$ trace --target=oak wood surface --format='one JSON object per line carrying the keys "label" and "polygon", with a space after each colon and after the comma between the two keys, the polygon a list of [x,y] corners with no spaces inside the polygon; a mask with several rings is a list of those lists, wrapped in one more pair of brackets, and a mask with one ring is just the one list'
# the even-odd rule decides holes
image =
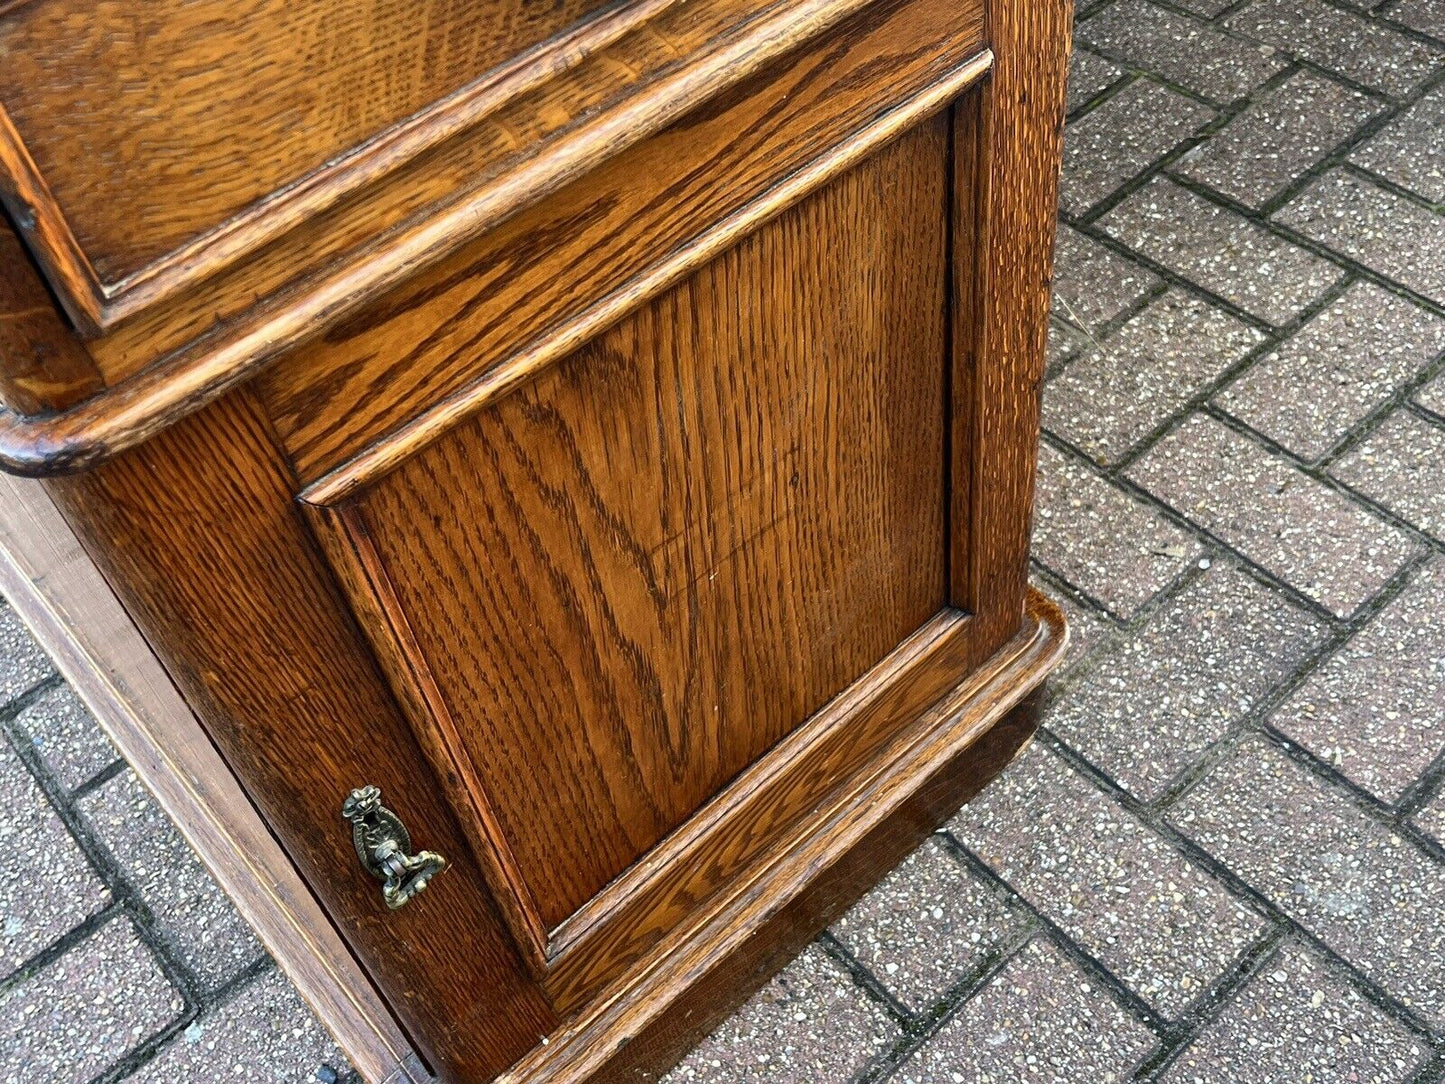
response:
{"label": "oak wood surface", "polygon": [[795,844],[759,864],[756,878],[739,886],[736,896],[699,925],[678,928],[638,967],[638,977],[619,998],[600,999],[500,1077],[496,1084],[582,1084],[653,1081],[814,934],[853,903],[880,876],[999,772],[1031,737],[1037,719],[1032,710],[1014,713],[1060,659],[1069,637],[1063,616],[1054,603],[1030,588],[1021,629],[1008,646],[980,665],[971,676],[857,770],[847,786],[815,813]]}
{"label": "oak wood surface", "polygon": [[[915,0],[909,4],[886,3],[801,57],[777,64],[752,83],[607,163],[580,182],[504,225],[390,297],[347,320],[264,375],[261,386],[293,462],[308,481],[340,467],[347,479],[327,488],[324,500],[386,470],[443,430],[579,345],[805,195],[930,114],[987,72],[987,57],[979,57],[977,10],[946,0]],[[403,426],[393,446],[377,442]]]}
{"label": "oak wood surface", "polygon": [[[281,461],[253,396],[240,391],[91,473],[48,483],[48,489],[155,648],[208,732],[367,970],[382,983],[394,1011],[437,1071],[456,1081],[488,1080],[554,1028],[557,1018],[542,994],[527,982],[474,861],[304,524],[292,509],[295,480]],[[393,913],[383,904],[378,883],[361,870],[339,807],[350,788],[375,783],[420,845],[443,853],[452,863],[415,905]]]}
{"label": "oak wood surface", "polygon": [[379,480],[355,506],[441,693],[466,759],[490,799],[542,922],[558,925],[753,760],[930,618],[943,604],[943,261],[946,124],[934,123],[842,178],[583,349]]}
{"label": "oak wood surface", "polygon": [[[405,172],[397,178],[399,206],[412,214],[397,229],[377,235],[377,229],[396,222],[369,200],[358,202],[360,221],[344,228],[328,220],[310,220],[290,248],[274,246],[157,310],[126,321],[87,345],[110,391],[54,416],[0,413],[0,463],[23,474],[74,471],[139,441],[245,379],[288,348],[314,338],[349,314],[496,224],[731,86],[863,6],[864,0],[779,1],[700,53],[664,57],[673,63],[605,109],[581,112],[587,123],[561,124],[556,139],[524,153],[515,144],[517,124],[584,106],[584,100],[549,103],[517,102],[520,118],[482,118],[502,159],[485,168],[471,161],[461,163],[438,183],[454,197],[440,210],[417,207],[414,178]],[[820,114],[790,134],[765,123],[766,113],[734,117],[731,129],[714,123],[707,134],[731,137],[764,122],[764,134],[793,147],[795,169],[841,136],[837,123],[854,124],[912,85],[936,107],[947,100],[936,85],[981,48],[979,0],[960,5],[935,4],[921,14],[908,5],[882,5],[855,19],[833,50],[806,62],[803,80],[780,77],[778,108],[787,107],[789,93],[806,95]],[[734,158],[719,161],[719,181],[740,168],[757,195],[778,177]],[[631,71],[634,59],[602,52],[593,61],[604,72]],[[629,165],[633,176],[678,163],[677,153]],[[714,25],[742,0],[708,0]],[[828,88],[828,69],[821,59],[850,69]],[[554,89],[556,94],[582,95],[585,82]],[[551,237],[534,226],[512,237]],[[678,243],[664,235],[654,236],[661,252]],[[892,58],[893,71],[882,70],[879,52]],[[672,227],[689,225],[686,214],[672,216]],[[639,217],[650,210],[642,201],[630,209]],[[356,247],[352,256],[340,256],[336,245]],[[579,82],[591,68],[584,63],[574,74]],[[476,150],[471,134],[458,145]],[[613,213],[609,230],[627,218]],[[300,273],[310,277],[280,290]],[[507,263],[520,256],[513,243]],[[695,19],[701,0],[687,11]]]}
{"label": "oak wood surface", "polygon": [[987,37],[996,54],[995,66],[981,93],[962,100],[955,110],[954,256],[952,261],[954,430],[953,445],[954,538],[968,558],[952,562],[954,604],[979,616],[981,644],[996,642],[1016,628],[1026,585],[1044,363],[1073,4],[1068,0],[993,0],[988,9]]}
{"label": "oak wood surface", "polygon": [[359,1071],[376,1084],[422,1084],[430,1080],[379,995],[220,756],[158,660],[38,482],[0,475],[0,588],[123,755],[190,844]]}
{"label": "oak wood surface", "polygon": [[[97,322],[88,341],[66,331],[27,257],[0,268],[4,351],[0,395],[35,414],[0,413],[0,460],[23,469],[97,468],[47,487],[411,1041],[446,1082],[652,1080],[693,1036],[850,893],[848,871],[871,871],[1002,762],[1028,728],[997,723],[1058,658],[1058,615],[1026,590],[1026,566],[1069,5],[1065,0],[659,0],[634,22],[534,54],[530,72],[432,110],[427,146],[373,159],[360,187],[268,206],[297,218],[238,230],[191,284],[136,279],[133,312]],[[421,846],[445,853],[453,865],[403,911],[387,912],[338,815],[348,789],[375,782]],[[43,218],[20,215],[20,237],[43,264]]]}
{"label": "oak wood surface", "polygon": [[483,19],[469,0],[335,0],[300,4],[277,0],[31,0],[0,12],[0,99],[16,142],[22,143],[99,284],[119,284],[266,198],[300,181],[605,5],[601,0],[559,0],[545,4],[506,0],[489,3]]}

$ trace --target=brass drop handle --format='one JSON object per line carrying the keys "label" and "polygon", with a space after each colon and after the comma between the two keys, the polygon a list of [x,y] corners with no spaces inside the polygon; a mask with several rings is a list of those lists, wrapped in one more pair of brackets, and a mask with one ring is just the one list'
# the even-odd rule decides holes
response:
{"label": "brass drop handle", "polygon": [[425,889],[433,877],[447,867],[447,860],[438,853],[423,850],[412,855],[410,834],[398,816],[381,804],[381,792],[376,786],[367,785],[352,791],[341,807],[342,816],[351,823],[353,842],[363,868],[383,883],[382,894],[387,907],[393,910],[403,907]]}

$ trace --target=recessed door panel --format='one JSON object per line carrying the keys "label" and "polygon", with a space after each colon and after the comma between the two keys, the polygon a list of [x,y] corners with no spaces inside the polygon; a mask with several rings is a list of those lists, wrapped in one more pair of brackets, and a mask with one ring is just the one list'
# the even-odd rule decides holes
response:
{"label": "recessed door panel", "polygon": [[[435,763],[469,807],[461,811],[494,850],[509,916],[530,932],[543,965],[560,950],[554,935],[617,881],[783,739],[875,670],[907,670],[902,654],[928,655],[926,626],[956,637],[959,618],[948,605],[947,371],[948,118],[937,117],[839,178],[589,344],[414,455],[329,516],[365,571],[343,575],[372,620]],[[732,832],[729,862],[706,859],[707,835],[693,824],[695,872],[677,892],[694,901],[765,839]],[[826,787],[821,777],[788,786]],[[912,699],[930,695],[916,679]]]}

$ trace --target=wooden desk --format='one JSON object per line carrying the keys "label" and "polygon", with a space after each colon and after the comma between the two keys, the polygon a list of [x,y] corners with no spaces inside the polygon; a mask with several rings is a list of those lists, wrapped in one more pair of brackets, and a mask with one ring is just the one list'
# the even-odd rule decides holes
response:
{"label": "wooden desk", "polygon": [[[0,9],[0,190],[9,217],[0,259],[0,463],[42,485],[151,647],[182,699],[131,748],[213,745],[214,815],[178,799],[172,812],[214,819],[213,865],[250,836],[225,824],[251,815],[278,843],[264,860],[308,886],[297,908],[252,903],[288,940],[324,915],[335,929],[282,949],[318,1002],[327,981],[368,984],[322,1011],[379,1079],[416,1052],[446,1081],[649,1080],[998,769],[1029,734],[1014,707],[1056,661],[1065,635],[1058,613],[1025,585],[1069,12],[1065,0],[640,0],[588,3],[193,0],[141,4],[37,0]],[[87,606],[53,622],[55,642],[84,643]]]}

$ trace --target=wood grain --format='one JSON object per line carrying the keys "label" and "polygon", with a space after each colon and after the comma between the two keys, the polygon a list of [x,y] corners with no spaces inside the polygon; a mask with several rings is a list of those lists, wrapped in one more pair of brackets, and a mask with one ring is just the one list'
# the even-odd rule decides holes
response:
{"label": "wood grain", "polygon": [[1034,470],[1039,434],[1039,391],[1043,378],[1072,6],[1071,0],[1010,0],[989,5],[988,37],[998,57],[989,82],[955,109],[954,298],[954,528],[956,544],[968,557],[953,562],[953,604],[979,616],[982,647],[1001,642],[1016,630],[1025,593],[1032,521]]}
{"label": "wood grain", "polygon": [[1034,713],[1010,714],[1058,663],[1069,637],[1063,616],[1052,602],[1030,589],[1023,624],[1012,644],[989,660],[855,773],[812,818],[793,846],[770,856],[727,904],[695,926],[678,928],[635,967],[622,997],[599,999],[497,1080],[497,1084],[607,1084],[656,1080],[695,1042],[820,929],[853,903],[876,879],[999,772],[1033,734]]}
{"label": "wood grain", "polygon": [[[281,199],[249,225],[171,250],[202,277],[166,295],[164,273],[135,272],[130,314],[69,336],[28,258],[1,265],[2,395],[33,414],[0,413],[0,461],[26,470],[97,469],[47,485],[259,813],[423,1057],[450,1084],[649,1080],[863,882],[997,768],[1028,732],[1006,712],[1054,664],[1063,638],[1057,614],[1026,590],[1026,559],[1069,5],[1059,0],[649,0],[609,12],[638,21],[527,59],[389,128],[390,151],[329,161],[363,182]],[[356,858],[338,807],[348,789],[378,783],[420,846],[444,852],[453,864],[418,901],[391,913]],[[50,168],[19,163],[7,195],[33,254],[51,223],[13,190],[24,174],[44,197]],[[30,14],[0,0],[0,29]],[[519,75],[546,54],[544,78]],[[100,24],[130,0],[106,0]]]}
{"label": "wood grain", "polygon": [[0,99],[16,137],[27,149],[99,284],[117,285],[278,192],[289,188],[387,130],[462,89],[603,5],[597,0],[565,0],[544,4],[505,0],[491,2],[483,19],[468,0],[336,0],[298,5],[281,0],[33,0],[0,14]]}
{"label": "wood grain", "polygon": [[[553,1029],[557,1021],[545,998],[530,983],[495,912],[477,866],[305,527],[291,508],[294,480],[279,459],[253,397],[241,392],[90,474],[49,484],[48,489],[161,657],[208,733],[369,973],[377,977],[399,1019],[440,1074],[455,1081],[488,1080]],[[350,787],[377,784],[419,844],[445,854],[453,864],[413,905],[393,913],[382,902],[378,884],[360,868],[339,808]]]}
{"label": "wood grain", "polygon": [[[111,391],[56,416],[0,414],[0,463],[19,473],[54,473],[77,470],[141,440],[235,386],[293,346],[314,338],[361,307],[510,215],[604,160],[798,45],[800,35],[821,33],[861,0],[814,0],[810,5],[757,17],[696,61],[674,61],[675,72],[591,119],[587,126],[526,155],[514,149],[510,127],[499,127],[497,137],[513,154],[513,166],[484,169],[464,163],[442,188],[469,192],[401,238],[337,229],[320,220],[273,262],[276,278],[250,260],[243,282],[222,275],[207,289],[214,299],[125,322],[89,347]],[[958,5],[929,0],[918,5],[887,3],[858,18],[799,66],[782,66],[727,123],[705,112],[643,160],[631,160],[605,184],[619,186],[617,195],[605,200],[574,192],[585,216],[605,210],[588,243],[554,259],[563,267],[602,248],[613,255],[578,278],[605,276],[615,289],[643,270],[629,254],[654,262],[703,227],[690,209],[705,192],[676,170],[698,139],[717,140],[715,184],[728,184],[714,199],[738,207],[858,131],[858,121],[897,103],[893,122],[872,127],[897,131],[918,118],[920,109],[937,109],[987,66],[978,62],[982,23],[977,0]],[[579,224],[575,221],[542,218],[492,237],[497,246],[471,254],[479,303],[512,280],[536,239],[557,247]],[[518,322],[518,333],[533,335],[559,319],[558,303],[575,304],[585,280],[550,294],[545,310]],[[653,208],[635,184],[656,169],[668,170],[678,203]],[[323,260],[320,256],[345,238],[373,239],[350,260]],[[306,287],[275,294],[280,285],[320,260],[325,269]],[[389,374],[399,397],[414,389],[409,366]],[[473,378],[486,356],[460,358],[462,380]],[[610,243],[631,218],[638,222],[629,243]],[[323,390],[309,388],[303,411],[323,405]],[[541,264],[527,279],[533,290],[549,279]],[[751,134],[733,154],[726,151],[741,130]],[[800,118],[784,127],[767,109]],[[508,304],[526,303],[526,290],[509,292]],[[444,271],[431,281],[434,290],[449,277]],[[312,381],[326,373],[304,365]],[[724,97],[710,113],[732,104]]]}
{"label": "wood grain", "polygon": [[938,119],[847,175],[589,346],[376,482],[354,506],[464,747],[450,752],[471,763],[548,929],[564,920],[753,760],[921,626],[944,603],[942,433],[946,123]]}
{"label": "wood grain", "polygon": [[335,471],[318,489],[328,503],[390,467],[543,367],[558,360],[788,207],[928,117],[987,72],[990,58],[947,30],[960,11],[950,0],[915,0],[829,39],[805,57],[777,67],[741,93],[604,166],[586,180],[511,221],[387,300],[343,323],[266,374],[262,388],[297,470],[308,480]]}
{"label": "wood grain", "polygon": [[220,756],[158,660],[38,482],[0,476],[0,588],[117,747],[260,938],[265,947],[367,1079],[382,1084],[423,1084],[430,1080],[382,1000]]}

